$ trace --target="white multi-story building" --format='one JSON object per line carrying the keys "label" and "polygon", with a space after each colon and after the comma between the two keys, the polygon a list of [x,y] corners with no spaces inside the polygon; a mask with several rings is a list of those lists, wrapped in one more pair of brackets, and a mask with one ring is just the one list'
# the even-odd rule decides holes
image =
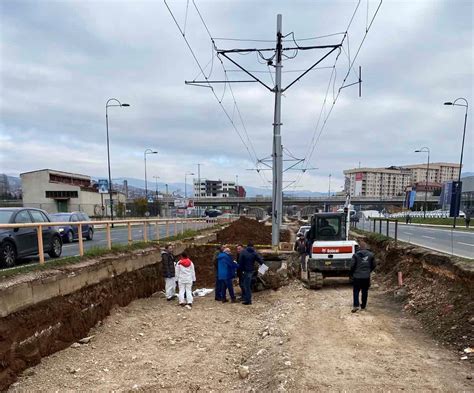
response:
{"label": "white multi-story building", "polygon": [[[349,192],[351,196],[384,197],[391,197],[404,195],[407,188],[418,183],[422,183],[426,181],[427,169],[427,164],[416,164],[397,167],[379,168],[355,168],[344,171],[345,179],[345,193]],[[457,179],[459,172],[459,164],[441,163],[430,163],[428,181],[429,185],[438,184],[448,181]]]}
{"label": "white multi-story building", "polygon": [[221,198],[237,196],[237,189],[235,181],[212,180],[204,179],[194,179],[194,198],[205,197],[207,198],[212,197]]}
{"label": "white multi-story building", "polygon": [[377,197],[386,197],[404,195],[406,188],[411,184],[412,180],[410,171],[402,168],[391,167],[389,168],[360,168],[347,170],[343,171],[346,177],[345,186],[346,193],[349,192],[352,197],[358,196]]}

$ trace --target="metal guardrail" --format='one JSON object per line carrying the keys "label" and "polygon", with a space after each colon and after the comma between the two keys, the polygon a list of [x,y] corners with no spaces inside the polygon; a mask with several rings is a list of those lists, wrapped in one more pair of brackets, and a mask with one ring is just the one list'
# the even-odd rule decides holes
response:
{"label": "metal guardrail", "polygon": [[390,226],[390,222],[394,222],[394,239],[396,243],[398,240],[398,220],[394,219],[386,218],[372,218],[373,222],[373,232],[376,233],[376,228],[377,220],[379,223],[379,228],[378,233],[382,235],[382,222],[386,222],[386,236],[389,237]]}
{"label": "metal guardrail", "polygon": [[166,235],[164,239],[170,237],[170,227],[174,224],[174,235],[183,234],[186,230],[193,229],[197,230],[200,223],[206,223],[207,227],[216,225],[220,221],[216,218],[183,218],[179,219],[145,219],[123,220],[82,221],[80,222],[50,222],[34,223],[0,224],[0,228],[4,229],[27,228],[35,228],[37,232],[38,251],[40,264],[44,264],[43,227],[52,227],[69,226],[78,227],[79,255],[84,256],[84,250],[82,230],[82,225],[105,225],[107,244],[109,251],[112,247],[111,229],[112,225],[123,226],[127,226],[128,230],[128,244],[132,244],[132,225],[143,225],[143,241],[148,243],[148,225],[155,225],[155,238],[152,240],[160,240],[160,234],[159,229],[161,225],[166,225]]}

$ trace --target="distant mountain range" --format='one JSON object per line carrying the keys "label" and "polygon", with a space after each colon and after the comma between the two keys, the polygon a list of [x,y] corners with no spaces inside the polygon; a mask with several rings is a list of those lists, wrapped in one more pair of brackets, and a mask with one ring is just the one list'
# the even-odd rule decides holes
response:
{"label": "distant mountain range", "polygon": [[[256,187],[241,185],[245,188],[247,197],[264,196],[271,196],[272,193],[271,189],[260,188]],[[128,186],[143,189],[145,188],[145,180],[134,178],[113,178],[113,184],[123,184],[124,179],[128,182]],[[327,195],[327,193],[318,192],[314,192],[306,190],[302,190],[300,191],[284,191],[285,195],[289,195],[299,197],[314,197]],[[178,194],[184,195],[185,186],[184,182],[178,182],[176,183],[168,183],[168,191],[170,194],[174,192]],[[152,181],[148,180],[147,184],[149,193],[156,190],[156,184],[158,187],[158,192],[166,192],[166,183],[158,182],[157,185],[154,179]],[[193,191],[193,183],[187,183],[187,192],[188,196],[191,196]]]}
{"label": "distant mountain range", "polygon": [[[185,186],[184,182],[180,182],[168,183],[168,190],[166,190],[166,183],[162,182],[156,183],[154,179],[150,179],[147,183],[149,193],[155,192],[157,187],[160,193],[164,193],[167,191],[171,194],[175,193],[184,196]],[[122,186],[125,180],[128,182],[129,190],[138,189],[135,191],[140,192],[145,189],[145,181],[142,179],[123,177],[118,178],[113,178],[113,183]],[[264,196],[271,196],[272,194],[271,189],[243,185],[246,191],[247,197]],[[284,191],[285,196],[304,197],[311,197],[326,196],[328,192],[315,192],[307,190],[300,190],[298,191]],[[21,190],[21,178],[7,175],[10,190]],[[187,192],[188,196],[191,196],[193,192],[193,183],[187,183]],[[474,176],[474,172],[463,172],[462,177]],[[92,179],[97,181],[98,177],[92,177]]]}

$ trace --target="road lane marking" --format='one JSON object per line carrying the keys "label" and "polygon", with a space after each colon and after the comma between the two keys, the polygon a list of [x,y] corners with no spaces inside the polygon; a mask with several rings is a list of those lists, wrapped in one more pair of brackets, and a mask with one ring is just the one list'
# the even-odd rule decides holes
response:
{"label": "road lane marking", "polygon": [[440,252],[444,254],[461,257],[464,258],[473,259],[472,256],[469,256],[457,253],[452,253],[448,251],[425,245],[427,244],[421,244],[416,242],[410,241],[409,243],[423,248]]}
{"label": "road lane marking", "polygon": [[469,246],[474,247],[474,244],[472,244],[461,242],[456,242],[459,244],[465,245]]}
{"label": "road lane marking", "polygon": [[434,237],[422,235],[423,238],[433,239],[437,239]]}
{"label": "road lane marking", "polygon": [[408,235],[412,235],[414,233],[410,232],[401,232],[404,234]]}

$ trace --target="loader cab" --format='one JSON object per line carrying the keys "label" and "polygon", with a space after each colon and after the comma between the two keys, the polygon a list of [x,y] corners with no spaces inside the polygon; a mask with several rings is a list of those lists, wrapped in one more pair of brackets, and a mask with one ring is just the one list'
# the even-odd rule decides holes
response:
{"label": "loader cab", "polygon": [[312,218],[310,231],[308,231],[308,239],[311,241],[333,241],[346,240],[346,218],[344,213],[316,213]]}

